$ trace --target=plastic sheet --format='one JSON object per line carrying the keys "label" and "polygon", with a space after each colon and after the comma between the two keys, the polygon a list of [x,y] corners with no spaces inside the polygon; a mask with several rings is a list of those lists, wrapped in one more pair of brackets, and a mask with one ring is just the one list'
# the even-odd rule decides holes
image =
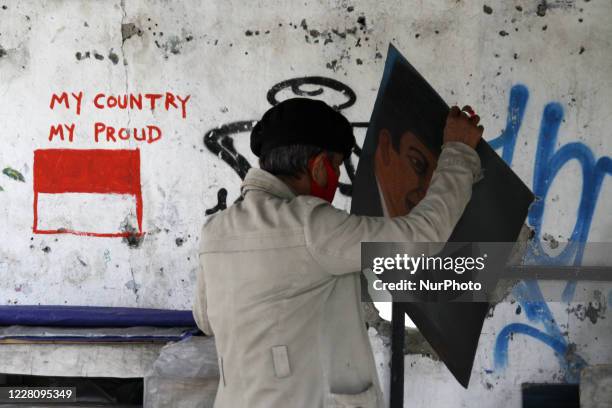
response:
{"label": "plastic sheet", "polygon": [[144,408],[212,408],[219,381],[219,373],[217,355],[213,337],[193,336],[184,340],[164,346],[161,351],[150,372],[144,377]]}
{"label": "plastic sheet", "polygon": [[152,341],[162,342],[177,341],[187,338],[198,332],[198,330],[191,327],[180,327],[172,328],[143,326],[124,328],[73,328],[51,327],[40,327],[24,326],[14,325],[16,326],[0,327],[0,342],[21,341],[63,341],[86,342],[129,342]]}
{"label": "plastic sheet", "polygon": [[67,306],[63,305],[43,306],[12,305],[10,306],[0,306],[0,326],[20,325],[41,326],[86,327],[127,327],[138,326],[179,327],[186,326],[197,327],[190,310],[173,310],[115,307],[79,306]]}

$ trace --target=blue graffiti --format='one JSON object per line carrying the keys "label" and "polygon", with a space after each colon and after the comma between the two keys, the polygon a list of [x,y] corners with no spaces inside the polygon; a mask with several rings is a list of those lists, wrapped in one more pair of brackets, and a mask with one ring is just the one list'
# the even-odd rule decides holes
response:
{"label": "blue graffiti", "polygon": [[567,345],[558,339],[543,332],[530,325],[519,323],[513,323],[505,326],[499,333],[497,343],[500,346],[495,349],[495,361],[498,366],[506,366],[508,359],[508,344],[511,337],[512,336],[517,333],[521,333],[537,339],[551,347],[557,354],[565,354],[567,349]]}
{"label": "blue graffiti", "polygon": [[494,149],[502,148],[502,158],[510,167],[512,164],[513,157],[516,143],[524,115],[529,95],[528,89],[522,85],[516,85],[511,88],[509,105],[505,129],[499,137],[489,141],[490,146]]}
{"label": "blue graffiti", "polygon": [[[564,372],[565,381],[569,383],[579,383],[580,371],[588,364],[575,350],[575,346],[568,343],[556,322],[547,304],[544,300],[538,283],[534,281],[523,281],[516,285],[513,292],[527,318],[531,323],[543,326],[544,332],[528,324],[513,323],[506,325],[497,335],[494,353],[495,369],[502,369],[506,367],[508,362],[508,342],[512,335],[521,334],[531,337],[544,343],[552,348],[559,363]],[[531,299],[543,299],[535,302]]]}
{"label": "blue graffiti", "polygon": [[[529,210],[528,221],[534,230],[534,238],[525,256],[525,262],[552,265],[577,265],[581,263],[585,244],[587,240],[601,188],[605,175],[612,174],[612,161],[609,156],[596,160],[591,150],[584,143],[575,142],[566,144],[555,151],[559,128],[563,120],[563,108],[559,103],[551,102],[546,105],[543,112],[536,153],[533,183],[533,189],[536,199]],[[546,344],[553,349],[565,374],[565,381],[570,382],[578,382],[580,369],[586,365],[585,360],[575,353],[573,345],[569,344],[555,321],[551,312],[542,295],[539,285],[533,281],[524,281],[515,287],[513,293],[522,307],[531,323],[543,325],[544,331],[525,324],[513,323],[504,327],[497,336],[494,354],[495,368],[500,369],[506,367],[508,360],[508,340],[515,333],[529,336]],[[572,159],[577,160],[582,170],[582,190],[575,224],[566,246],[557,256],[550,256],[544,252],[541,240],[542,234],[542,224],[548,191],[561,168]],[[529,90],[523,85],[516,85],[511,88],[506,126],[502,134],[488,143],[495,149],[501,149],[501,155],[508,165],[512,164],[515,147],[529,97]],[[562,294],[562,300],[567,303],[573,298],[576,282],[568,282]]]}

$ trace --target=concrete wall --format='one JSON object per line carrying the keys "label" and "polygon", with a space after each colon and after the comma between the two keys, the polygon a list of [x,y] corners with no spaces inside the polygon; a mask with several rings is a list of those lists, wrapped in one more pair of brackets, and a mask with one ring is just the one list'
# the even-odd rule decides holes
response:
{"label": "concrete wall", "polygon": [[[256,161],[248,149],[248,128],[269,107],[268,92],[279,100],[307,91],[324,90],[316,96],[337,105],[349,102],[342,111],[352,122],[368,122],[389,42],[393,42],[449,103],[472,104],[481,115],[486,137],[541,199],[528,219],[548,258],[570,264],[580,249],[562,244],[569,240],[612,241],[610,135],[612,4],[603,0],[491,1],[484,4],[464,1],[275,1],[138,2],[0,1],[0,115],[2,147],[0,151],[0,219],[0,303],[5,304],[53,304],[189,308],[197,263],[198,235],[207,210],[217,206],[225,188],[229,204],[237,197],[241,171]],[[577,381],[581,366],[610,362],[610,289],[599,290],[599,303],[571,303],[575,291],[594,289],[570,284],[550,289],[564,291],[566,303],[500,303],[485,323],[469,391],[462,390],[438,361],[419,355],[407,355],[406,396],[413,406],[520,406],[520,383]],[[39,200],[39,223],[63,231],[83,224],[85,232],[120,232],[127,237],[104,238],[66,234],[33,234],[34,149],[139,149],[144,237],[138,237],[134,194],[96,196],[86,203],[82,194],[61,196],[75,199],[69,203],[46,196]],[[184,119],[179,109],[132,110],[98,109],[92,104],[95,94],[156,93],[190,95]],[[94,140],[95,122],[119,128],[158,125],[163,136],[155,142]],[[80,116],[73,105],[50,108],[52,92],[84,93]],[[75,123],[74,140],[49,139],[50,125]],[[371,330],[382,375],[387,378],[385,339]],[[275,85],[306,76],[324,76],[324,86],[301,84],[301,80]],[[341,194],[333,204],[348,209],[350,198]],[[517,289],[515,296],[539,290],[535,285]],[[364,127],[355,128],[359,140],[363,140]],[[554,164],[568,160],[556,174]]]}

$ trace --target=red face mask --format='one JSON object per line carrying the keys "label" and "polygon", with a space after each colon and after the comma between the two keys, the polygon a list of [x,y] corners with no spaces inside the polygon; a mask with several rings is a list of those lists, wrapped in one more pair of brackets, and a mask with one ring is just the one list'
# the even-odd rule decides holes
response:
{"label": "red face mask", "polygon": [[[324,199],[330,203],[332,202],[337,188],[339,183],[339,175],[337,175],[331,163],[328,158],[324,156],[323,159],[323,163],[326,171],[327,179],[327,183],[326,187],[321,187],[313,178],[311,181],[311,195]],[[309,169],[312,170],[313,161],[314,159],[309,160]]]}

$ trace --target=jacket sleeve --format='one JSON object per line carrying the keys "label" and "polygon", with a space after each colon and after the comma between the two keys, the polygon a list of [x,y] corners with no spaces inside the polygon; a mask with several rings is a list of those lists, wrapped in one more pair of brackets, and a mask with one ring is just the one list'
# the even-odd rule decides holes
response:
{"label": "jacket sleeve", "polygon": [[210,326],[207,312],[206,285],[202,271],[200,269],[196,279],[196,285],[194,293],[194,300],[192,308],[192,313],[195,321],[199,329],[203,331],[206,335],[213,336],[214,334]]}
{"label": "jacket sleeve", "polygon": [[311,201],[305,222],[304,230],[307,247],[315,260],[326,270],[332,274],[341,274],[355,272],[361,270],[361,242],[446,242],[463,212],[471,197],[473,184],[480,175],[480,160],[475,150],[462,143],[456,142],[449,142],[444,145],[426,195],[407,215],[391,218],[352,215],[337,209],[317,197],[307,197]]}
{"label": "jacket sleeve", "polygon": [[199,259],[200,267],[196,274],[196,283],[194,293],[194,299],[192,307],[192,313],[195,321],[199,329],[203,331],[206,335],[213,336],[214,334],[210,325],[207,310],[207,305],[206,286],[204,269],[202,259],[201,259],[204,241],[204,235],[205,229],[202,228],[200,248],[199,249]]}

